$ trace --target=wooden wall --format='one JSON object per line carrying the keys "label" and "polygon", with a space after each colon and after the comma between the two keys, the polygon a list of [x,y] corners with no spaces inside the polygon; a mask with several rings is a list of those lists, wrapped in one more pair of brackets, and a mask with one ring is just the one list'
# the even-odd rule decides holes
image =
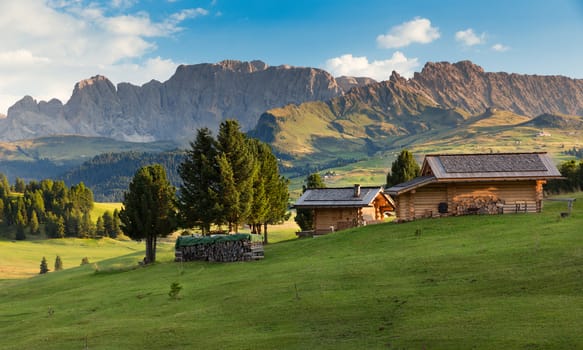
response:
{"label": "wooden wall", "polygon": [[[314,210],[315,216],[315,234],[324,234],[343,229],[356,226],[359,219],[359,208],[317,208]],[[331,227],[335,227],[332,231]]]}
{"label": "wooden wall", "polygon": [[[438,184],[432,184],[401,194],[396,199],[398,220],[409,220],[426,217],[434,217],[444,215],[464,215],[472,213],[497,213],[538,212],[542,211],[542,186],[545,181],[526,181],[484,182],[477,182]],[[447,203],[448,214],[439,214],[438,209],[439,203]],[[482,207],[469,209],[478,209],[470,212],[467,207],[475,206],[467,203],[485,203],[489,204]]]}

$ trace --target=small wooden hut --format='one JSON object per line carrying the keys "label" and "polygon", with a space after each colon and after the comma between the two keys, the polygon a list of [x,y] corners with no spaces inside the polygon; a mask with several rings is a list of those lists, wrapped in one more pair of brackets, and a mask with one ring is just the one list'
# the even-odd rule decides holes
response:
{"label": "small wooden hut", "polygon": [[295,208],[310,209],[314,210],[314,215],[315,229],[314,234],[324,234],[335,231],[370,224],[377,223],[383,220],[386,214],[395,210],[394,202],[390,197],[384,193],[382,187],[362,187],[358,184],[353,187],[341,188],[329,188],[307,189],[295,204]]}
{"label": "small wooden hut", "polygon": [[446,154],[426,155],[421,170],[421,176],[410,181],[393,186],[384,191],[395,199],[397,219],[402,221],[419,218],[452,215],[521,213],[526,212],[541,212],[543,203],[543,185],[549,179],[562,178],[560,173],[548,155],[544,152],[531,153],[461,154]]}

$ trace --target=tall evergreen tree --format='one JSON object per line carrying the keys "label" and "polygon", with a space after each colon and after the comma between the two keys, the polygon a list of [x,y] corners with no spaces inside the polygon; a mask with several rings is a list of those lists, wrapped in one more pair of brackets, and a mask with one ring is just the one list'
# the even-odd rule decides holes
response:
{"label": "tall evergreen tree", "polygon": [[242,220],[242,217],[239,204],[241,200],[240,195],[235,180],[232,168],[229,164],[225,154],[221,154],[217,156],[218,163],[220,170],[220,199],[222,203],[221,207],[222,209],[219,223],[224,222],[228,223],[229,232],[237,231],[238,225]]}
{"label": "tall evergreen tree", "polygon": [[221,209],[218,197],[219,185],[220,180],[219,175],[219,170],[217,162],[217,146],[211,132],[208,128],[202,128],[197,131],[196,141],[190,143],[190,150],[187,152],[186,159],[179,165],[178,172],[182,180],[178,204],[180,209],[181,217],[183,224],[188,227],[196,226],[205,234],[209,234],[212,223],[217,223],[219,220]]}
{"label": "tall evergreen tree", "polygon": [[[295,221],[300,227],[301,231],[308,231],[314,229],[314,214],[312,209],[297,209],[296,214]],[[313,173],[308,175],[303,186],[303,194],[309,189],[320,188],[325,188],[326,186],[321,177],[319,173]]]}
{"label": "tall evergreen tree", "polygon": [[30,223],[29,221],[30,232],[32,235],[36,235],[40,234],[40,227],[36,211],[33,211],[31,216]]}
{"label": "tall evergreen tree", "polygon": [[407,150],[402,150],[399,155],[397,159],[392,163],[391,167],[391,171],[387,174],[386,183],[386,187],[390,187],[395,185],[401,183],[408,181],[420,175],[420,168],[413,156],[411,152]]}
{"label": "tall evergreen tree", "polygon": [[103,216],[99,216],[97,219],[95,233],[97,237],[103,237],[107,235],[105,229]]}
{"label": "tall evergreen tree", "polygon": [[228,183],[231,179],[222,178],[228,182],[222,184],[221,190],[227,191],[231,191],[230,186],[234,186],[238,192],[239,199],[237,203],[229,203],[227,198],[221,192],[219,198],[223,206],[229,206],[227,221],[231,229],[237,232],[238,226],[246,221],[250,214],[253,195],[253,181],[257,168],[245,136],[240,130],[240,126],[236,120],[226,120],[220,124],[217,140],[219,153],[224,157],[218,161],[221,176],[225,173],[229,173],[232,178],[232,184]]}
{"label": "tall evergreen tree", "polygon": [[120,212],[123,232],[132,239],[138,240],[145,239],[146,243],[146,252],[145,263],[153,263],[156,259],[156,249],[157,237],[166,236],[175,229],[175,191],[167,179],[165,170],[161,165],[156,164],[141,168],[134,176],[129,186],[129,190],[124,195],[123,208]]}

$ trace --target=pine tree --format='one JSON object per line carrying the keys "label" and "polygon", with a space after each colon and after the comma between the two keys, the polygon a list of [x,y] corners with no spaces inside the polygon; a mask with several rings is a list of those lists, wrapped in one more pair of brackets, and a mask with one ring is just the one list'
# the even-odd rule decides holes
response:
{"label": "pine tree", "polygon": [[190,150],[187,152],[186,159],[179,165],[178,172],[182,180],[182,184],[180,188],[180,194],[178,203],[183,224],[188,227],[198,227],[205,234],[209,234],[212,223],[219,223],[220,214],[222,209],[218,200],[219,182],[219,169],[217,161],[217,146],[210,130],[206,128],[202,128],[197,131],[196,141],[190,143]]}
{"label": "pine tree", "polygon": [[103,220],[103,224],[105,236],[112,238],[117,238],[117,233],[114,226],[114,219],[112,213],[109,211],[105,211],[103,215],[102,216]]}
{"label": "pine tree", "polygon": [[238,224],[242,219],[239,204],[241,200],[239,191],[236,185],[235,180],[231,166],[229,164],[225,154],[220,154],[217,158],[220,170],[220,196],[222,203],[222,216],[227,224],[228,222],[229,232],[236,231]]}
{"label": "pine tree", "polygon": [[106,236],[106,232],[105,229],[103,216],[99,216],[97,219],[95,233],[97,237],[102,237]]}
{"label": "pine tree", "polygon": [[234,186],[238,193],[239,199],[237,203],[228,203],[228,200],[221,191],[218,198],[221,202],[222,206],[229,206],[226,220],[229,224],[229,228],[237,232],[238,226],[246,221],[250,214],[253,197],[253,181],[257,167],[254,159],[250,151],[245,135],[240,131],[240,127],[237,121],[233,120],[227,120],[220,124],[217,140],[219,154],[224,158],[219,158],[219,168],[222,176],[225,171],[229,173],[232,180],[227,178],[227,182],[232,181],[232,184],[228,183],[223,183],[220,190],[231,191],[230,186]]}
{"label": "pine tree", "polygon": [[[314,214],[312,209],[297,209],[296,214],[295,221],[300,227],[301,231],[308,231],[314,229]],[[303,194],[309,189],[320,188],[325,188],[326,186],[321,177],[319,173],[312,173],[305,179],[305,183],[303,186]]]}
{"label": "pine tree", "polygon": [[30,220],[29,224],[30,228],[30,232],[32,235],[36,235],[40,234],[40,227],[37,214],[36,215],[36,211],[32,211],[31,219]]}
{"label": "pine tree", "polygon": [[59,271],[63,269],[63,264],[60,256],[57,255],[55,261],[54,267],[54,271]]}
{"label": "pine tree", "polygon": [[391,171],[387,174],[386,183],[386,187],[390,187],[410,180],[420,175],[420,168],[413,156],[411,152],[407,150],[402,150],[399,155],[397,159],[392,163],[391,167]]}
{"label": "pine tree", "polygon": [[48,272],[50,272],[49,271],[46,259],[44,256],[41,261],[40,268],[40,273],[38,274],[44,274]]}
{"label": "pine tree", "polygon": [[153,263],[156,259],[156,247],[157,237],[166,236],[173,231],[176,226],[175,217],[175,190],[167,180],[165,169],[159,163],[141,168],[135,175],[129,185],[129,189],[124,195],[123,208],[120,212],[123,233],[136,240],[146,239],[146,252],[145,263]]}

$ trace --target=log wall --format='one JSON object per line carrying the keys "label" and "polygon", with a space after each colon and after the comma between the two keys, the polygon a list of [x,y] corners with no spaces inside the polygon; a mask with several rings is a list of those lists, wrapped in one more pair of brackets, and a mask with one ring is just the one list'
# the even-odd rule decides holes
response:
{"label": "log wall", "polygon": [[[410,220],[427,217],[434,217],[446,215],[492,214],[535,212],[541,212],[543,195],[542,188],[544,181],[531,180],[531,181],[479,182],[436,184],[432,184],[401,194],[396,198],[397,210],[397,219],[402,220]],[[439,203],[447,203],[447,213],[439,213]]]}

